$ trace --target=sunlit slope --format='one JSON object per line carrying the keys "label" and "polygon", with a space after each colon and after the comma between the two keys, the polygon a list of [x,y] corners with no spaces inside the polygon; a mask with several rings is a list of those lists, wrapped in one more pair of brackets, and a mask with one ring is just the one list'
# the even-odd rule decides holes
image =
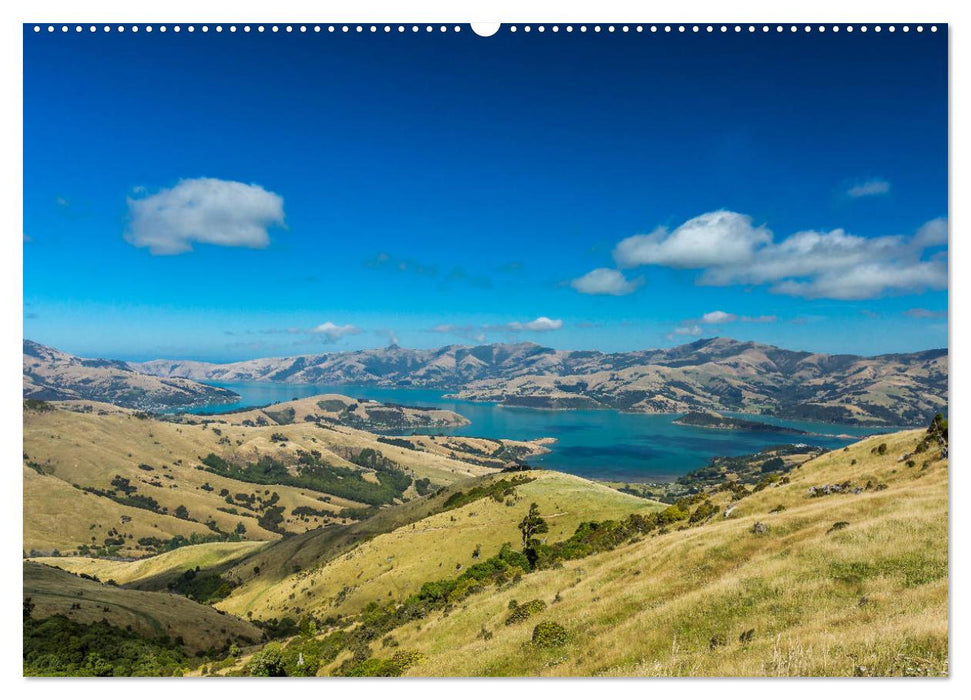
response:
{"label": "sunlit slope", "polygon": [[[24,407],[24,484],[25,494],[24,551],[39,554],[73,554],[114,544],[117,555],[143,556],[153,550],[138,543],[143,538],[167,541],[175,537],[210,537],[241,532],[243,540],[278,540],[282,531],[294,533],[347,522],[344,511],[369,505],[339,493],[276,483],[252,483],[251,479],[213,473],[202,461],[212,454],[245,470],[261,459],[270,458],[295,475],[301,454],[317,453],[320,460],[338,469],[351,470],[367,482],[378,483],[374,470],[356,464],[361,454],[379,455],[385,464],[416,480],[428,479],[427,489],[494,472],[513,456],[546,449],[535,443],[502,443],[475,438],[416,438],[412,447],[401,447],[369,432],[342,426],[322,426],[311,423],[264,426],[168,422],[104,404],[48,403],[41,410]],[[263,518],[270,507],[279,508],[282,518],[274,530]],[[401,499],[415,499],[419,495],[413,483],[401,495]],[[477,455],[501,450],[502,457],[487,461]]]}
{"label": "sunlit slope", "polygon": [[112,580],[129,588],[148,589],[160,589],[187,570],[197,568],[204,570],[227,567],[265,547],[267,543],[258,541],[242,541],[238,542],[217,542],[186,546],[154,556],[130,561],[111,560],[88,557],[42,557],[31,560],[38,563],[63,569],[72,573],[93,576],[105,582]]}
{"label": "sunlit slope", "polygon": [[[496,554],[504,542],[518,546],[521,535],[516,527],[531,503],[536,502],[547,515],[550,531],[546,536],[551,542],[568,537],[582,520],[620,518],[635,512],[654,512],[664,506],[631,496],[580,478],[551,471],[531,471],[520,474],[502,474],[458,484],[420,507],[413,506],[413,519],[401,512],[393,530],[371,522],[368,533],[360,532],[356,535],[357,546],[327,549],[321,544],[317,561],[304,557],[298,562],[289,559],[281,566],[281,552],[293,553],[297,542],[283,541],[250,558],[230,573],[253,575],[247,569],[258,566],[261,572],[217,605],[222,609],[259,618],[298,616],[310,612],[321,619],[336,614],[355,613],[373,600],[402,599],[417,591],[425,581],[454,576],[463,568]],[[436,512],[451,494],[514,479],[532,480],[513,487],[509,495],[496,500],[488,495],[457,508]],[[311,532],[302,539],[309,540],[316,536]],[[280,579],[281,569],[291,575]]]}
{"label": "sunlit slope", "polygon": [[78,623],[92,623],[104,620],[115,627],[124,628],[130,625],[133,632],[150,637],[166,636],[172,639],[180,638],[189,651],[225,648],[234,643],[241,646],[260,640],[263,632],[246,621],[227,615],[178,595],[125,589],[81,578],[65,571],[32,562],[23,562],[24,599],[29,598],[34,605],[33,618],[42,619],[59,613]]}
{"label": "sunlit slope", "polygon": [[[426,658],[407,672],[413,675],[918,675],[948,672],[947,465],[936,450],[897,461],[915,448],[923,430],[870,439],[811,461],[790,473],[790,483],[744,497],[728,519],[721,514],[707,524],[644,539],[611,551],[524,576],[519,584],[470,596],[445,616],[440,612],[391,633],[401,649],[420,652]],[[535,625],[550,620],[564,625],[570,638],[564,647],[546,650],[529,643]],[[505,625],[510,599],[546,601],[548,608],[521,624]],[[808,488],[850,481],[848,492],[811,497]],[[752,532],[756,522],[768,526],[763,534]],[[883,442],[888,446],[884,455],[871,453]],[[391,656],[375,645],[375,655]]]}

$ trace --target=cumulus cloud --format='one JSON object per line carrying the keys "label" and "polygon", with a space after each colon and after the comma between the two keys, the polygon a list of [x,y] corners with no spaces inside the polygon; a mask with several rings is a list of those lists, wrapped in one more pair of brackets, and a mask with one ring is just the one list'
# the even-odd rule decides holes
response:
{"label": "cumulus cloud", "polygon": [[629,280],[618,270],[607,268],[597,268],[570,282],[570,286],[582,294],[595,295],[606,295],[621,296],[630,294],[637,290],[643,283],[643,278]]}
{"label": "cumulus cloud", "polygon": [[183,179],[171,189],[163,189],[152,195],[128,197],[129,223],[124,239],[138,247],[147,247],[153,255],[181,254],[192,250],[193,243],[205,243],[214,245],[253,248],[265,248],[269,243],[268,228],[284,225],[283,198],[258,185],[210,178]]}
{"label": "cumulus cloud", "polygon": [[717,310],[703,314],[701,321],[707,324],[730,323],[738,320],[737,315]]}
{"label": "cumulus cloud", "polygon": [[487,326],[487,330],[497,330],[511,332],[520,332],[524,331],[537,332],[547,332],[561,329],[563,325],[563,321],[559,319],[552,319],[542,316],[531,321],[525,322],[513,322],[497,326]]}
{"label": "cumulus cloud", "polygon": [[761,226],[753,226],[751,217],[730,211],[720,210],[693,218],[671,231],[664,227],[660,227],[650,234],[632,236],[620,242],[614,250],[614,256],[619,265],[629,268],[644,265],[660,265],[676,268],[703,268],[711,265],[742,263],[749,259],[754,248],[771,242],[772,232]]}
{"label": "cumulus cloud", "polygon": [[356,335],[362,333],[361,329],[349,324],[345,325],[338,325],[328,321],[315,327],[309,331],[310,333],[323,336],[329,342],[334,342],[348,335]]}
{"label": "cumulus cloud", "polygon": [[917,231],[914,237],[914,246],[920,248],[926,248],[947,245],[948,241],[948,223],[946,219],[942,218],[937,218],[923,224]]}
{"label": "cumulus cloud", "polygon": [[856,183],[847,190],[846,194],[852,198],[859,198],[887,194],[890,189],[890,183],[883,179],[876,178]]}
{"label": "cumulus cloud", "polygon": [[700,270],[699,284],[716,286],[769,284],[770,292],[809,298],[868,299],[890,294],[917,293],[930,289],[944,289],[947,285],[946,251],[926,257],[927,249],[946,244],[948,223],[943,218],[927,222],[912,236],[891,235],[870,238],[849,234],[841,228],[826,232],[800,231],[776,243],[771,231],[762,226],[754,227],[750,217],[731,212],[719,211],[692,219],[670,233],[663,228],[646,236],[634,236],[619,243],[614,254],[619,263],[629,266],[653,264],[676,268]]}

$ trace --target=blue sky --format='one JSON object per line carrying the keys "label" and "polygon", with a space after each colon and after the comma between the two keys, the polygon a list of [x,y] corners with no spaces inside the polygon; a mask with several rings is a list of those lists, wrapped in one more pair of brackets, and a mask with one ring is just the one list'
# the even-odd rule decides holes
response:
{"label": "blue sky", "polygon": [[394,342],[410,347],[529,339],[556,347],[613,351],[665,346],[718,335],[818,351],[875,354],[947,345],[947,50],[945,33],[680,34],[524,33],[479,37],[463,32],[405,34],[55,33],[24,31],[24,336],[87,356],[226,360],[372,347]]}

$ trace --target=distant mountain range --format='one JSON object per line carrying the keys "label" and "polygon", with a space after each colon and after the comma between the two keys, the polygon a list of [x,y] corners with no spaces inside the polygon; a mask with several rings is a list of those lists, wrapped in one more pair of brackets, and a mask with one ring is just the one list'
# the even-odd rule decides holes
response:
{"label": "distant mountain range", "polygon": [[129,408],[151,411],[169,408],[185,408],[199,405],[233,401],[239,398],[235,392],[182,378],[163,378],[143,373],[123,361],[80,358],[26,339],[23,344],[23,397],[44,400],[78,400],[106,402]]}
{"label": "distant mountain range", "polygon": [[126,364],[126,368],[160,377],[225,382],[271,382],[367,385],[434,388],[451,391],[457,398],[539,408],[608,408],[647,413],[681,413],[691,411],[732,411],[838,423],[881,426],[924,425],[935,412],[946,410],[948,393],[948,354],[946,349],[866,357],[792,351],[764,344],[713,337],[672,348],[616,353],[593,351],[561,351],[531,343],[472,346],[453,345],[435,349],[406,349],[398,347],[247,361],[225,364],[163,360]]}

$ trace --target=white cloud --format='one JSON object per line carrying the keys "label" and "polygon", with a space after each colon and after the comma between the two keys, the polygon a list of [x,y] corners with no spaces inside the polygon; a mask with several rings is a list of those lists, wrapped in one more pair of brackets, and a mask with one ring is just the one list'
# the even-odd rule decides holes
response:
{"label": "white cloud", "polygon": [[890,189],[890,183],[883,179],[876,178],[854,184],[847,190],[846,194],[853,198],[857,198],[880,195],[888,193]]}
{"label": "white cloud", "polygon": [[729,323],[737,321],[738,317],[734,314],[729,313],[722,311],[712,311],[704,314],[701,319],[702,322],[708,324]]}
{"label": "white cloud", "polygon": [[698,284],[716,286],[769,284],[771,292],[808,298],[867,299],[891,294],[914,293],[947,287],[947,268],[946,251],[925,258],[926,249],[947,244],[947,222],[944,218],[928,221],[911,237],[895,235],[869,238],[850,234],[839,228],[828,232],[808,231],[797,232],[776,243],[770,230],[763,227],[753,228],[749,217],[731,212],[719,211],[692,219],[669,234],[663,229],[647,236],[635,236],[621,241],[614,252],[619,263],[630,265],[652,264],[701,270]]}
{"label": "white cloud", "polygon": [[356,335],[362,333],[361,329],[349,324],[345,325],[337,325],[330,321],[327,321],[310,330],[310,333],[322,335],[328,342],[334,342],[348,335]]}
{"label": "white cloud", "polygon": [[761,315],[757,316],[743,316],[739,318],[744,323],[772,323],[778,320],[776,315]]}
{"label": "white cloud", "polygon": [[731,211],[721,210],[700,215],[686,222],[669,233],[666,228],[660,227],[650,234],[632,236],[621,241],[614,250],[614,256],[619,265],[629,268],[644,265],[661,265],[669,267],[694,269],[719,264],[740,264],[750,259],[757,247],[771,242],[772,232],[761,226],[753,227],[751,217]]}
{"label": "white cloud", "polygon": [[948,223],[946,218],[937,218],[923,224],[917,231],[914,237],[914,246],[921,248],[926,248],[947,245],[948,241]]}
{"label": "white cloud", "polygon": [[607,268],[597,268],[570,282],[570,286],[580,293],[592,295],[606,295],[621,296],[630,294],[637,290],[643,283],[643,278],[629,280],[618,270]]}
{"label": "white cloud", "polygon": [[668,335],[669,340],[675,336],[701,336],[704,332],[701,326],[697,324],[692,324],[690,325],[683,325],[676,328]]}
{"label": "white cloud", "polygon": [[428,332],[456,335],[477,342],[485,342],[487,332],[494,333],[547,332],[558,330],[563,327],[563,321],[559,319],[553,319],[542,316],[531,321],[525,322],[510,322],[505,324],[476,326],[472,325],[440,324],[428,329]]}
{"label": "white cloud", "polygon": [[538,332],[547,332],[561,329],[563,325],[563,321],[559,319],[552,319],[542,316],[531,321],[523,323],[517,322],[513,322],[496,327],[493,327],[497,330],[503,330],[513,332],[527,331]]}
{"label": "white cloud", "polygon": [[265,248],[269,243],[268,227],[284,225],[283,198],[257,185],[211,178],[183,179],[171,189],[163,189],[152,195],[128,198],[129,225],[124,238],[136,247],[148,247],[152,254],[161,255],[179,254],[192,250],[192,244],[197,242],[215,245],[254,248]]}

